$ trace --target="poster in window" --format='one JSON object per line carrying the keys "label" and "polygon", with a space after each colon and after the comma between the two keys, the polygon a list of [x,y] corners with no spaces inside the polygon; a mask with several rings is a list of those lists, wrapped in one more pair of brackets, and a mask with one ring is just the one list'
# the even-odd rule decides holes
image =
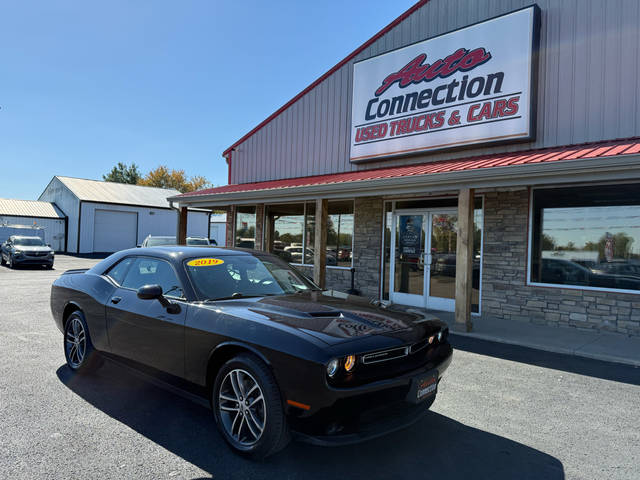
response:
{"label": "poster in window", "polygon": [[402,215],[399,220],[399,243],[400,253],[405,256],[419,256],[421,252],[422,224],[423,219],[422,215]]}

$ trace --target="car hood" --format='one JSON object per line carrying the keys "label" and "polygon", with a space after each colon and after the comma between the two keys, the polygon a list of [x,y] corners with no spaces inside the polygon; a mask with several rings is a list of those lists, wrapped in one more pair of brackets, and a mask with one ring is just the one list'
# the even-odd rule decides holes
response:
{"label": "car hood", "polygon": [[331,345],[366,337],[392,334],[407,342],[417,341],[426,335],[434,333],[446,326],[436,317],[426,313],[402,311],[373,304],[366,298],[329,291],[311,291],[302,293],[243,300],[231,300],[237,307],[241,306],[251,312],[271,321],[286,325],[311,335]]}

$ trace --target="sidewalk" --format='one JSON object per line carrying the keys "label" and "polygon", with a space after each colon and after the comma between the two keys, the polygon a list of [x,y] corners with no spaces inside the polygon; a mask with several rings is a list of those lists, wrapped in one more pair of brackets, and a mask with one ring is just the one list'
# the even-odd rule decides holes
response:
{"label": "sidewalk", "polygon": [[602,333],[595,331],[580,330],[575,328],[553,327],[518,321],[503,320],[481,316],[472,317],[473,331],[469,333],[454,330],[454,313],[429,310],[427,312],[448,323],[452,334],[466,336],[503,343],[516,345],[548,351],[631,365],[640,366],[640,337],[630,337],[622,334],[612,333]]}

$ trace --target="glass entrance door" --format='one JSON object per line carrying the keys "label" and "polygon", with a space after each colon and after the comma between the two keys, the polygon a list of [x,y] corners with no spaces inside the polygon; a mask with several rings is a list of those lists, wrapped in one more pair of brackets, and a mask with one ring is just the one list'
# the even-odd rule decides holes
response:
{"label": "glass entrance door", "polygon": [[440,209],[436,211],[397,211],[393,217],[393,231],[392,242],[393,262],[391,262],[390,283],[390,300],[395,303],[448,311],[454,311],[457,228],[457,213],[455,209],[446,210]]}
{"label": "glass entrance door", "polygon": [[428,279],[427,308],[446,311],[454,311],[455,303],[456,250],[457,242],[457,210],[433,212],[429,214],[430,223],[429,248],[429,266],[427,270]]}

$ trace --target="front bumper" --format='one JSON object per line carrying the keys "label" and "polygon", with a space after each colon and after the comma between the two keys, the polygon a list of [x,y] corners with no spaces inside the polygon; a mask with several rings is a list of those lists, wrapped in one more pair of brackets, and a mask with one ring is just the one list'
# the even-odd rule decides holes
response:
{"label": "front bumper", "polygon": [[26,255],[21,256],[14,256],[13,261],[15,265],[53,265],[54,261],[54,256],[40,256],[34,257]]}
{"label": "front bumper", "polygon": [[322,408],[310,416],[289,415],[289,422],[294,435],[298,440],[317,445],[335,446],[357,443],[384,435],[407,427],[423,418],[435,399],[436,393],[418,404],[408,402],[407,398],[414,378],[424,374],[437,372],[438,384],[452,360],[452,348],[447,344],[447,351],[440,355],[437,362],[430,362],[419,368],[394,378],[380,381],[357,387],[345,389],[331,389],[333,400],[330,406]]}

